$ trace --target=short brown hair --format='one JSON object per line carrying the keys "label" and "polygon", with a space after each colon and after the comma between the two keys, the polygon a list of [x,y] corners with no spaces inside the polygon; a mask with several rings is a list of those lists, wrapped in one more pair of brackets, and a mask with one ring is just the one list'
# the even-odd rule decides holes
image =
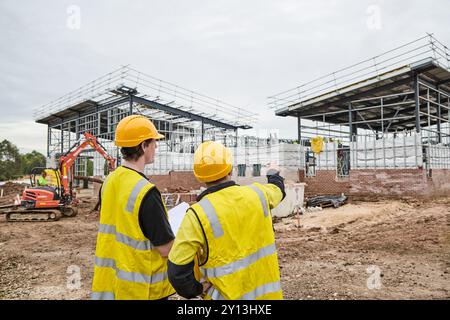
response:
{"label": "short brown hair", "polygon": [[137,161],[144,153],[142,147],[141,149],[141,145],[145,147],[146,147],[155,139],[149,139],[142,142],[138,145],[133,147],[122,147],[120,151],[124,159],[128,161]]}

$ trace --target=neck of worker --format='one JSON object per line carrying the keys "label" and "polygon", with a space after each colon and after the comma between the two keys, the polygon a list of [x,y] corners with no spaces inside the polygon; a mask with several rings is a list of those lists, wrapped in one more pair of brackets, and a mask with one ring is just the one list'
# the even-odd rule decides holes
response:
{"label": "neck of worker", "polygon": [[145,165],[146,165],[144,156],[141,156],[138,160],[134,161],[126,160],[123,162],[123,166],[133,169],[139,172],[144,173],[144,171]]}
{"label": "neck of worker", "polygon": [[209,188],[223,183],[227,182],[231,180],[231,176],[230,174],[225,177],[219,180],[212,182],[205,183],[207,188]]}

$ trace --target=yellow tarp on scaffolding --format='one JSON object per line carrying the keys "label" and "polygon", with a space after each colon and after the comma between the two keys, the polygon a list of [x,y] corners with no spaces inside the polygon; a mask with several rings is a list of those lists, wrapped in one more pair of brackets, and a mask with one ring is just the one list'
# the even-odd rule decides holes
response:
{"label": "yellow tarp on scaffolding", "polygon": [[314,153],[318,154],[322,151],[323,147],[324,141],[323,137],[317,136],[318,137],[311,138],[311,148]]}

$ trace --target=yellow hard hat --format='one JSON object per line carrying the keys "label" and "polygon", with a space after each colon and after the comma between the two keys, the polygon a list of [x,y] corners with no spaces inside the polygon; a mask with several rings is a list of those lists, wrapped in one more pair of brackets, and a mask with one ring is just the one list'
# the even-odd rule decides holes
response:
{"label": "yellow hard hat", "polygon": [[210,141],[206,141],[201,144],[194,153],[194,176],[201,182],[209,182],[216,181],[228,175],[232,169],[232,156],[231,151],[222,144],[218,142]]}
{"label": "yellow hard hat", "polygon": [[144,116],[140,115],[131,115],[122,119],[117,126],[115,133],[115,142],[116,146],[125,147],[133,147],[138,145],[142,142],[148,139],[160,139],[165,137],[158,132],[155,126],[149,119]]}

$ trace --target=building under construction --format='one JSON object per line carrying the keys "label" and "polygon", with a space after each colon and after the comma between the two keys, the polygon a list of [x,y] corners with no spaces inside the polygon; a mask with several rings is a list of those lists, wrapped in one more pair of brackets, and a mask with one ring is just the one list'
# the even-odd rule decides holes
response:
{"label": "building under construction", "polygon": [[[411,194],[430,195],[450,192],[450,57],[448,48],[430,34],[414,41],[369,59],[306,83],[295,88],[269,97],[269,106],[274,109],[277,116],[289,116],[298,118],[298,139],[300,143],[299,151],[305,160],[300,166],[299,179],[308,183],[306,192],[310,194],[337,193],[373,195],[398,195]],[[316,153],[311,150],[312,138],[322,146],[320,152]]]}
{"label": "building under construction", "polygon": [[[48,125],[47,157],[52,160],[67,151],[86,130],[95,135],[111,155],[120,160],[120,152],[113,144],[115,127],[122,118],[131,114],[141,114],[150,118],[166,138],[160,142],[154,164],[146,167],[147,172],[161,185],[180,185],[190,189],[198,186],[191,173],[184,175],[179,171],[192,171],[194,150],[203,140],[218,140],[231,148],[234,156],[234,175],[236,179],[263,176],[269,164],[276,164],[287,169],[291,181],[307,182],[306,194],[352,194],[377,195],[432,194],[450,191],[450,56],[447,48],[430,34],[397,48],[276,95],[269,97],[269,106],[274,109],[277,116],[292,116],[298,119],[298,140],[283,140],[275,135],[259,138],[246,135],[244,130],[253,127],[257,116],[245,110],[156,78],[127,66],[110,73],[36,110],[35,121]],[[76,160],[75,175],[105,175],[105,160],[94,152],[89,150]],[[320,153],[312,152],[311,138],[321,143]],[[177,177],[168,178],[173,171]]]}
{"label": "building under construction", "polygon": [[[289,149],[289,143],[280,142],[276,135],[262,138],[246,136],[244,130],[252,128],[256,120],[256,115],[224,102],[153,77],[128,66],[124,66],[117,70],[97,79],[78,89],[65,95],[54,101],[36,109],[34,116],[37,122],[48,125],[47,155],[49,168],[55,166],[54,160],[69,150],[72,145],[77,143],[84,132],[94,134],[111,156],[121,159],[119,150],[114,144],[115,128],[121,119],[131,114],[140,114],[150,118],[165,138],[158,143],[158,149],[155,159],[155,163],[146,167],[146,174],[151,175],[160,186],[181,186],[191,189],[199,186],[191,173],[193,166],[193,153],[201,141],[210,140],[220,141],[233,150],[234,174],[238,176],[261,176],[267,164],[276,163],[297,169],[299,161],[297,148]],[[105,159],[92,150],[86,150],[76,160],[74,176],[104,176],[106,169]],[[173,175],[171,179],[176,181],[167,181],[169,173]]]}
{"label": "building under construction", "polygon": [[[236,146],[238,129],[249,129],[255,120],[254,115],[242,109],[151,76],[136,70],[129,66],[124,66],[117,70],[97,79],[78,89],[65,95],[58,99],[37,109],[34,115],[37,122],[48,125],[47,155],[50,161],[67,151],[86,131],[96,136],[109,154],[120,160],[119,150],[114,144],[115,127],[121,119],[131,114],[140,114],[150,118],[165,138],[158,146],[158,152],[154,164],[146,168],[148,174],[166,174],[172,170],[192,170],[193,151],[203,140],[218,140],[229,146]],[[87,176],[89,162],[94,166],[90,174],[104,176],[105,160],[93,151],[88,150],[76,160],[75,175]]]}

